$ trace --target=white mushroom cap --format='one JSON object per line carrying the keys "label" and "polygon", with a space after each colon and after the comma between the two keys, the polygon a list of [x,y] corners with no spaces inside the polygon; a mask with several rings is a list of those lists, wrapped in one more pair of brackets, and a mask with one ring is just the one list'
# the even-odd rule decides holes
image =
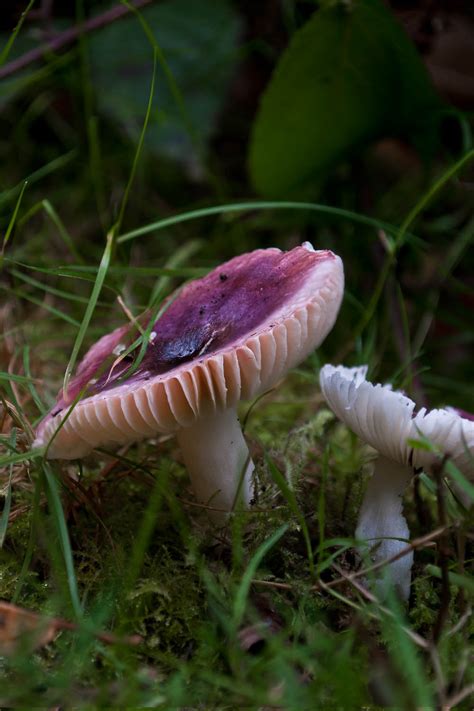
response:
{"label": "white mushroom cap", "polygon": [[[442,409],[434,409],[428,412],[424,409],[417,414],[413,421],[413,426],[416,433],[412,438],[417,439],[421,434],[442,453],[448,455],[450,459],[467,478],[474,479],[474,421],[466,418],[457,413],[452,407]],[[415,468],[431,466],[435,458],[434,454],[423,449],[419,449],[415,447],[413,451],[413,461]]]}
{"label": "white mushroom cap", "polygon": [[401,464],[409,464],[412,449],[406,441],[415,435],[413,428],[413,414],[416,404],[402,393],[392,390],[390,385],[373,384],[366,380],[367,366],[351,368],[327,364],[320,370],[320,383],[323,395],[333,411],[353,432],[383,455]]}
{"label": "white mushroom cap", "polygon": [[351,368],[327,364],[320,370],[320,383],[323,394],[332,410],[353,432],[383,455],[401,464],[408,464],[414,468],[428,468],[437,460],[436,453],[422,448],[413,447],[409,442],[419,440],[421,435],[443,454],[447,454],[463,474],[474,475],[474,421],[461,416],[453,408],[435,409],[428,411],[424,408],[415,414],[415,402],[400,392],[392,390],[390,385],[373,384],[365,379],[367,366]]}

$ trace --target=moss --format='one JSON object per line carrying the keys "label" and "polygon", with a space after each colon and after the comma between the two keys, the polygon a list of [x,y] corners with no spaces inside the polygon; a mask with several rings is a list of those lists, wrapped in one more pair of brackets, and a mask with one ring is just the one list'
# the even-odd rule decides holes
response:
{"label": "moss", "polygon": [[162,544],[154,550],[153,556],[148,556],[145,569],[142,576],[128,595],[122,612],[131,622],[135,631],[143,636],[146,641],[146,648],[149,654],[156,652],[177,655],[190,654],[195,645],[199,627],[203,618],[207,615],[205,596],[198,576],[194,568],[186,563],[184,558],[179,559],[172,557],[166,545]]}
{"label": "moss", "polygon": [[438,614],[439,604],[439,594],[434,584],[433,578],[422,574],[417,575],[413,575],[411,590],[411,603],[409,613],[410,619],[416,628],[421,630],[431,628],[435,622]]}

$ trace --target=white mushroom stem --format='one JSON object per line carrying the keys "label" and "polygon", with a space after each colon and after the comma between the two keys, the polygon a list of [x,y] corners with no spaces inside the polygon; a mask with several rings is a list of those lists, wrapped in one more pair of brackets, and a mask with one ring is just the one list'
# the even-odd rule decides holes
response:
{"label": "white mushroom stem", "polygon": [[[409,544],[409,529],[402,512],[402,496],[412,476],[411,466],[400,464],[383,456],[379,456],[375,464],[373,475],[368,485],[361,508],[355,538],[365,542],[370,551],[370,558],[373,563],[379,563],[396,555]],[[409,597],[413,551],[390,563],[387,569],[391,582],[396,585],[405,600]],[[380,569],[375,575],[381,578],[383,574]]]}
{"label": "white mushroom stem", "polygon": [[226,512],[241,508],[247,508],[252,497],[252,473],[254,468],[236,411],[232,408],[217,413],[212,416],[201,418],[192,426],[181,429],[177,436],[187,470],[190,476],[197,500],[210,506],[209,515],[217,523],[225,524],[227,517]]}

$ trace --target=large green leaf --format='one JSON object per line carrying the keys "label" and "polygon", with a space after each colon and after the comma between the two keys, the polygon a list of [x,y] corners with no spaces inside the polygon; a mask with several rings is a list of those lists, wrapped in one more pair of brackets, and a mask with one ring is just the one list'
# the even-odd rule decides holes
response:
{"label": "large green leaf", "polygon": [[252,179],[258,191],[269,196],[280,197],[323,175],[330,167],[360,144],[381,135],[412,130],[419,134],[420,124],[439,103],[423,65],[411,43],[392,16],[379,0],[352,0],[352,2],[329,3],[315,14],[303,28],[296,32],[277,66],[263,98],[254,126],[250,149],[250,167]]}
{"label": "large green leaf", "polygon": [[[146,140],[148,147],[162,154],[188,161],[204,146],[214,127],[216,115],[222,104],[237,58],[237,43],[240,27],[239,19],[229,0],[168,0],[158,5],[142,10],[141,15],[152,32],[166,64],[165,69],[160,65],[157,77],[152,114]],[[152,48],[137,17],[131,16],[104,29],[89,40],[94,82],[99,108],[121,124],[135,141],[138,137],[146,110],[152,74]]]}

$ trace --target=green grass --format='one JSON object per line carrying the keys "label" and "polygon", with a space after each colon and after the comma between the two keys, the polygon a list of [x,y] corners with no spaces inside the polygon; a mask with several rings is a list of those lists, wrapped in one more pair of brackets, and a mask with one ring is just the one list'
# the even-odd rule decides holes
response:
{"label": "green grass", "polygon": [[[73,621],[78,626],[35,651],[23,637],[0,663],[0,705],[7,707],[129,708],[353,708],[389,706],[402,708],[471,707],[474,684],[474,624],[473,509],[466,510],[445,485],[447,537],[429,537],[440,525],[436,481],[427,471],[405,496],[405,511],[416,546],[411,599],[405,607],[397,599],[377,600],[357,571],[360,561],[353,545],[357,515],[374,455],[327,410],[318,388],[318,368],[326,362],[368,363],[375,380],[401,385],[421,404],[452,404],[473,412],[472,240],[474,235],[469,194],[462,186],[473,153],[445,156],[416,178],[404,172],[388,187],[371,165],[348,161],[331,175],[319,194],[279,202],[259,200],[234,166],[234,158],[216,145],[200,146],[201,175],[147,150],[146,134],[158,121],[152,106],[153,88],[162,68],[184,115],[187,104],[157,43],[150,48],[151,84],[140,141],[134,146],[111,119],[100,116],[87,87],[87,40],[84,36],[79,56],[71,49],[66,63],[51,57],[37,87],[27,82],[21,93],[6,104],[0,121],[9,141],[0,142],[0,227],[2,231],[0,369],[0,599],[36,612]],[[252,511],[234,513],[225,532],[214,531],[192,493],[174,438],[159,437],[111,452],[98,450],[82,461],[50,461],[31,449],[34,429],[90,344],[126,320],[117,296],[136,317],[148,306],[158,312],[173,289],[237,254],[260,247],[289,248],[306,240],[341,254],[346,269],[346,294],[337,325],[322,347],[271,392],[241,407],[241,416],[256,466],[256,500]],[[233,125],[233,110],[225,107],[215,132],[245,141],[250,126]],[[18,121],[39,95],[48,110],[23,120],[28,131],[17,132]],[[449,461],[445,473],[469,494],[473,491]],[[360,181],[372,184],[370,209],[361,194]],[[119,640],[108,644],[97,635],[111,630]],[[60,103],[66,97],[72,106],[88,103],[79,113]],[[129,635],[141,635],[140,644],[130,644]],[[13,52],[21,34],[2,53]],[[443,617],[438,639],[432,635]]]}

